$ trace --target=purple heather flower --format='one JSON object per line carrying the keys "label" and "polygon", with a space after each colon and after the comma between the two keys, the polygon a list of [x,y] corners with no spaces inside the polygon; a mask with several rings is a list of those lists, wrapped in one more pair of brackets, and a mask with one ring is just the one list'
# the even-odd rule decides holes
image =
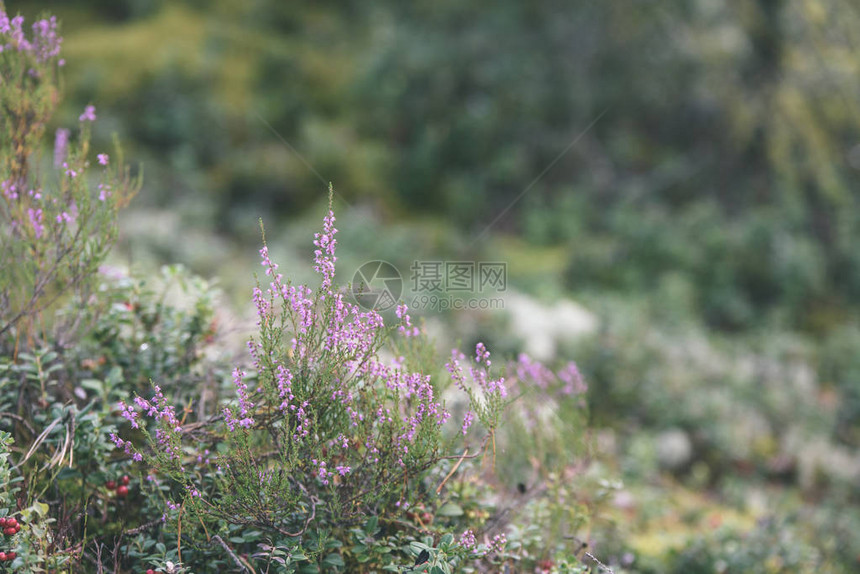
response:
{"label": "purple heather flower", "polygon": [[98,160],[99,164],[104,165],[102,166],[107,166],[109,161],[109,157],[108,154],[102,153],[97,155]]}
{"label": "purple heather flower", "polygon": [[233,415],[232,409],[226,407],[222,410],[225,423],[231,432],[235,431],[235,429],[237,422]]}
{"label": "purple heather flower", "polygon": [[35,54],[37,61],[44,62],[59,55],[62,39],[57,33],[57,20],[54,15],[49,19],[44,19],[36,21],[33,25],[34,37],[34,41],[31,47]]}
{"label": "purple heather flower", "polygon": [[477,544],[474,532],[470,529],[463,531],[458,540],[459,545],[471,550],[475,548]]}
{"label": "purple heather flower", "polygon": [[468,410],[465,415],[461,430],[463,435],[467,434],[468,430],[472,424],[474,419],[474,413],[470,410]]}
{"label": "purple heather flower", "polygon": [[10,35],[11,44],[6,47],[14,47],[20,52],[31,51],[33,47],[31,43],[26,38],[22,27],[25,19],[21,16],[13,17],[10,21],[4,13],[5,21],[0,26],[0,30]]}
{"label": "purple heather flower", "polygon": [[28,208],[27,213],[36,238],[41,238],[44,230],[44,227],[42,223],[43,217],[43,210],[40,208],[35,210],[32,208]]}
{"label": "purple heather flower", "polygon": [[466,388],[465,378],[463,372],[460,362],[461,361],[465,360],[465,356],[458,349],[452,349],[451,358],[449,362],[445,365],[457,387],[461,390],[465,392]]}
{"label": "purple heather flower", "polygon": [[507,542],[505,533],[501,533],[493,537],[486,554],[496,553],[501,551]]}
{"label": "purple heather flower", "polygon": [[337,260],[335,252],[337,241],[334,237],[338,230],[334,227],[335,217],[333,211],[330,209],[323,222],[323,232],[315,234],[314,244],[317,248],[314,252],[314,269],[323,276],[321,288],[325,293],[331,293],[331,287],[335,272],[335,263]]}
{"label": "purple heather flower", "polygon": [[396,311],[397,317],[401,319],[402,324],[398,329],[401,334],[406,337],[414,337],[419,335],[419,329],[411,324],[411,318],[407,312],[409,308],[404,304],[397,305]]}
{"label": "purple heather flower", "polygon": [[4,197],[8,200],[13,200],[18,198],[18,194],[16,190],[16,185],[9,180],[5,180],[0,183],[0,191]]}
{"label": "purple heather flower", "polygon": [[[497,394],[501,397],[507,397],[507,391],[504,377],[494,380],[490,378],[487,368],[491,365],[490,354],[482,343],[477,343],[475,360],[476,366],[470,366],[470,375],[475,384],[486,394]],[[464,373],[460,362],[467,359],[459,350],[453,349],[451,358],[446,367],[457,387],[468,393]]]}
{"label": "purple heather flower", "polygon": [[487,367],[491,367],[490,354],[485,345],[480,341],[476,346],[476,353],[475,362],[478,363],[484,362]]}
{"label": "purple heather flower", "polygon": [[337,465],[336,469],[340,475],[340,476],[344,476],[350,472],[351,468],[349,466]]}
{"label": "purple heather flower", "polygon": [[276,372],[276,377],[279,396],[282,400],[282,402],[279,407],[282,411],[287,409],[294,397],[292,390],[292,375],[291,371],[282,365],[278,365]]}
{"label": "purple heather flower", "polygon": [[574,362],[569,362],[563,369],[558,372],[558,377],[565,385],[561,392],[566,395],[577,395],[585,393],[588,387]]}
{"label": "purple heather flower", "polygon": [[128,420],[131,424],[132,428],[140,428],[137,420],[138,414],[132,405],[127,405],[124,401],[120,401],[119,406],[120,407],[122,416]]}
{"label": "purple heather flower", "polygon": [[515,372],[517,380],[522,383],[529,382],[535,383],[541,389],[546,390],[555,379],[554,373],[540,362],[534,361],[525,353],[521,353],[513,369]]}
{"label": "purple heather flower", "polygon": [[114,443],[118,449],[123,450],[126,454],[131,455],[133,454],[132,443],[129,441],[125,441],[117,436],[115,433],[111,433],[110,438]]}
{"label": "purple heather flower", "polygon": [[7,34],[11,32],[10,21],[8,15],[0,4],[0,34]]}
{"label": "purple heather flower", "polygon": [[70,133],[68,129],[60,128],[55,132],[54,153],[54,167],[60,167],[65,163],[68,150],[68,139]]}
{"label": "purple heather flower", "polygon": [[79,116],[79,121],[82,122],[88,121],[93,122],[96,120],[95,107],[92,105],[87,105],[83,113]]}
{"label": "purple heather flower", "polygon": [[255,405],[248,399],[248,388],[244,381],[245,373],[236,367],[233,372],[233,380],[236,387],[239,400],[239,414],[243,417],[239,422],[241,427],[248,428],[254,424],[254,420],[249,415]]}

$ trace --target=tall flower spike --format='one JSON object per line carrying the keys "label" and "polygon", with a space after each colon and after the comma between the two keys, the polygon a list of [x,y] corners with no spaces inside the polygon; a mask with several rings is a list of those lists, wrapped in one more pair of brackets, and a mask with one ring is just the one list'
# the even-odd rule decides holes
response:
{"label": "tall flower spike", "polygon": [[335,273],[335,263],[337,260],[335,253],[337,242],[335,235],[338,230],[334,227],[335,219],[334,213],[330,204],[328,213],[324,219],[323,224],[323,232],[315,234],[314,244],[317,248],[314,252],[314,269],[323,276],[323,280],[321,286],[324,292],[330,293]]}
{"label": "tall flower spike", "polygon": [[61,167],[66,161],[68,147],[69,129],[60,128],[56,130],[54,150],[54,167]]}

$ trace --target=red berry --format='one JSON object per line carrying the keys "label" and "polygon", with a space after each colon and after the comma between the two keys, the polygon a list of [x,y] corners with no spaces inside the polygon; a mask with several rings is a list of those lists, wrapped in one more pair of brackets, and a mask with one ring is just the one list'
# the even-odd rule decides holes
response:
{"label": "red berry", "polygon": [[6,518],[4,517],[2,518],[0,518],[0,528],[5,528],[6,526]]}
{"label": "red berry", "polygon": [[117,495],[118,497],[123,498],[127,496],[129,491],[128,487],[123,485],[117,488]]}
{"label": "red berry", "polygon": [[11,561],[15,559],[17,555],[16,556],[16,552],[12,551],[6,553],[6,556],[7,560]]}
{"label": "red berry", "polygon": [[127,486],[130,482],[130,477],[127,475],[123,475],[120,480],[121,484]]}
{"label": "red berry", "polygon": [[10,536],[14,535],[16,533],[16,529],[13,527],[6,527],[3,531],[5,535]]}
{"label": "red berry", "polygon": [[145,574],[156,574],[154,570],[152,569],[147,569]]}
{"label": "red berry", "polygon": [[116,487],[117,486],[115,481],[111,480],[108,480],[105,485],[107,489],[112,490],[114,490]]}
{"label": "red berry", "polygon": [[15,528],[18,524],[17,520],[14,518],[8,518],[6,521],[6,526]]}
{"label": "red berry", "polygon": [[20,524],[16,524],[15,528],[14,526],[15,532],[15,533],[19,532],[21,530],[21,526]]}
{"label": "red berry", "polygon": [[7,554],[4,552],[0,552],[0,561],[6,561],[7,559]]}

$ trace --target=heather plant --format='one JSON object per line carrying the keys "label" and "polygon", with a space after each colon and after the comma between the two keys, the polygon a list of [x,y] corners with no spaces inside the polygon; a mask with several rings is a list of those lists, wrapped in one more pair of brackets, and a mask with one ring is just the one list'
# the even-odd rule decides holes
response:
{"label": "heather plant", "polygon": [[[492,375],[489,350],[479,343],[472,361],[456,351],[447,366],[450,376],[441,376],[424,351],[428,345],[403,304],[397,308],[397,325],[389,327],[375,310],[366,311],[347,300],[345,292],[335,287],[335,219],[330,209],[315,240],[314,268],[321,278],[317,289],[285,281],[264,245],[259,254],[268,284],[254,288],[258,333],[248,343],[250,366],[233,369],[235,399],[205,420],[183,420],[158,382],[150,399],[140,396],[119,405],[128,425],[112,439],[130,457],[151,469],[151,483],[168,482],[164,518],[169,526],[184,533],[245,542],[231,534],[231,528],[251,529],[272,553],[280,547],[284,565],[307,561],[311,568],[340,569],[361,564],[383,566],[384,558],[367,552],[369,541],[405,535],[416,555],[447,572],[450,564],[483,558],[504,548],[504,534],[498,534],[484,546],[478,545],[464,518],[445,520],[444,502],[431,493],[443,491],[447,478],[439,470],[455,460],[474,459],[485,451],[509,402],[504,377]],[[443,432],[450,415],[440,397],[452,383],[466,395],[469,407],[463,420],[456,423],[461,432]],[[476,418],[484,436],[477,448],[462,449],[462,441]],[[440,508],[438,528],[431,528],[433,514],[425,509]],[[457,544],[444,526],[461,528]],[[144,437],[147,449],[133,437]],[[417,536],[422,532],[431,534],[425,541]],[[239,561],[239,550],[229,551]]]}
{"label": "heather plant", "polygon": [[88,105],[81,115],[75,135],[64,127],[56,130],[53,169],[39,170],[38,150],[60,99],[61,87],[59,72],[64,63],[60,55],[61,39],[55,17],[39,19],[32,26],[32,33],[28,34],[21,16],[10,17],[0,2],[0,168],[0,292],[0,336],[15,334],[16,344],[34,348],[42,337],[49,321],[40,313],[70,294],[84,297],[91,279],[116,239],[116,213],[134,195],[137,185],[122,162],[119,150],[112,157],[106,153],[97,153],[97,170],[90,170],[90,140],[92,125],[96,119],[95,106]]}

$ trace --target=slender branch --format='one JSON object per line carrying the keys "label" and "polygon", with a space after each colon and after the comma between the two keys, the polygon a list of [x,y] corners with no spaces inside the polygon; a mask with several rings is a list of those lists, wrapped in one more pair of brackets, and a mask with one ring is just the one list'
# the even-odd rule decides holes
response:
{"label": "slender branch", "polygon": [[239,558],[223,540],[219,535],[213,535],[212,540],[218,543],[230,556],[233,560],[236,565],[244,572],[253,572],[253,570],[249,570],[245,563]]}
{"label": "slender branch", "polygon": [[444,486],[451,477],[457,470],[460,466],[464,459],[467,457],[469,450],[470,449],[466,448],[463,453],[463,454],[458,460],[447,475],[438,486],[436,489],[436,493],[438,496]]}
{"label": "slender branch", "polygon": [[157,525],[162,523],[162,519],[156,519],[132,529],[123,531],[123,535],[135,535],[150,529]]}

